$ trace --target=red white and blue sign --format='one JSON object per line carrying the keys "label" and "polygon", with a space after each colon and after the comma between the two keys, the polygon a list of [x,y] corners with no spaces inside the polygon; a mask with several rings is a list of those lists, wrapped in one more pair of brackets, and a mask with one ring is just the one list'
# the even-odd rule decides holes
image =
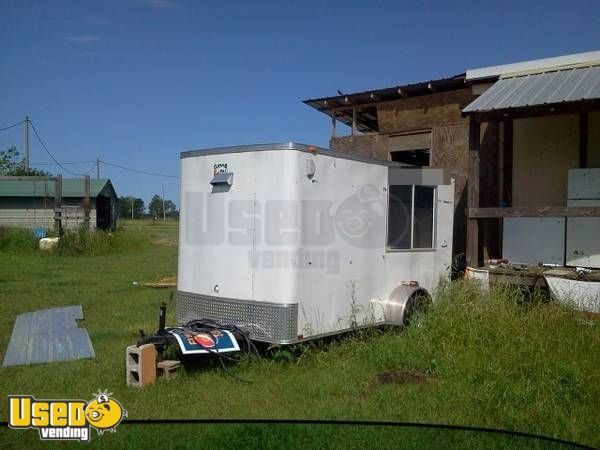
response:
{"label": "red white and blue sign", "polygon": [[165,330],[175,337],[181,350],[182,354],[187,355],[194,354],[221,353],[239,351],[240,349],[238,342],[230,331],[213,329],[208,331],[196,332],[177,327],[175,328],[165,328]]}

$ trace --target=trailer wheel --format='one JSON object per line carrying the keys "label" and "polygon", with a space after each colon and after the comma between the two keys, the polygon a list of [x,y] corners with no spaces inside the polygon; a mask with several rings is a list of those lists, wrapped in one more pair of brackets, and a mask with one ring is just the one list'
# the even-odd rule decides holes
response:
{"label": "trailer wheel", "polygon": [[408,300],[403,319],[403,325],[408,326],[416,314],[424,312],[427,308],[431,302],[431,298],[429,294],[423,289],[415,291]]}
{"label": "trailer wheel", "polygon": [[394,289],[387,302],[385,312],[387,324],[402,326],[407,326],[410,322],[411,318],[418,312],[426,309],[431,300],[429,293],[424,288],[402,285]]}

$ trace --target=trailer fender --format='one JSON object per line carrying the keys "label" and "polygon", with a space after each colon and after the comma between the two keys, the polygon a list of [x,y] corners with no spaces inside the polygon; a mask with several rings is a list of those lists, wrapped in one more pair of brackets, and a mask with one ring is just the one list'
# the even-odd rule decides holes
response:
{"label": "trailer fender", "polygon": [[413,313],[418,310],[424,309],[431,300],[429,293],[423,288],[418,286],[400,285],[393,290],[385,305],[385,313],[386,323],[392,325],[407,326]]}

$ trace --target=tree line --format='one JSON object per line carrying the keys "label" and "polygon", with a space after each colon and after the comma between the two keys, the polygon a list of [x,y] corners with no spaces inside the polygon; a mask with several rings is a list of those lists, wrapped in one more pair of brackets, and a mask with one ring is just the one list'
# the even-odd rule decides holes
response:
{"label": "tree line", "polygon": [[[129,196],[123,196],[118,199],[117,208],[119,217],[124,218],[135,218],[150,217],[159,219],[163,219],[163,199],[157,194],[155,194],[146,208],[144,201],[140,198]],[[168,199],[164,199],[164,212],[165,217],[176,218],[180,215],[174,202]]]}

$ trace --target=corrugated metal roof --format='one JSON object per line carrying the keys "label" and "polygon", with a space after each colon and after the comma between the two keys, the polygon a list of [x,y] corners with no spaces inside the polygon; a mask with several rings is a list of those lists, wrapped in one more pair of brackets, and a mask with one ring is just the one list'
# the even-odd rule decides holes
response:
{"label": "corrugated metal roof", "polygon": [[493,66],[467,70],[466,75],[466,81],[480,80],[488,78],[496,78],[504,75],[515,74],[518,72],[535,72],[539,73],[551,70],[561,70],[568,67],[588,64],[588,66],[595,62],[600,61],[600,51],[591,51],[589,52],[579,53],[554,57]]}
{"label": "corrugated metal roof", "polygon": [[479,97],[463,109],[463,113],[483,112],[540,105],[553,104],[586,100],[600,99],[600,65],[588,67],[583,67],[503,78],[499,80]]}
{"label": "corrugated metal roof", "polygon": [[[0,180],[0,197],[22,197],[45,196],[54,197],[54,187],[55,183],[52,181],[6,180]],[[84,196],[84,179],[62,179],[62,198],[72,197],[79,198]],[[90,179],[90,197],[97,197],[104,188],[108,185],[113,189],[109,179]]]}
{"label": "corrugated metal roof", "polygon": [[84,319],[82,305],[54,308],[21,314],[17,316],[9,344],[4,357],[3,366],[25,365],[73,360],[85,358],[95,358],[95,353],[86,329],[79,327],[76,321]]}

